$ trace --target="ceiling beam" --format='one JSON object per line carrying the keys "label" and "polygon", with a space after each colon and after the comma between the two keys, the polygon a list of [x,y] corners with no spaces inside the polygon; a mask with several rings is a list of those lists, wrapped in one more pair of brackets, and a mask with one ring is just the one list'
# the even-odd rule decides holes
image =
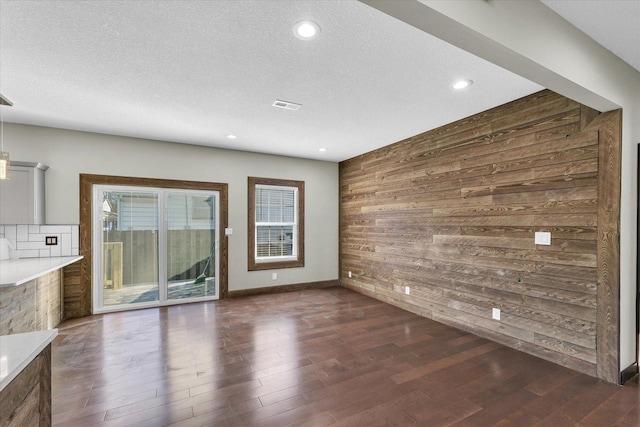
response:
{"label": "ceiling beam", "polygon": [[[601,85],[607,84],[603,76],[626,74],[632,79],[638,79],[638,72],[538,1],[515,2],[511,1],[487,0],[483,1],[473,0],[441,1],[427,0],[359,0],[364,3],[462,49],[574,100],[600,111],[607,111],[620,108],[620,103],[599,95]],[[585,60],[590,65],[585,68]]]}

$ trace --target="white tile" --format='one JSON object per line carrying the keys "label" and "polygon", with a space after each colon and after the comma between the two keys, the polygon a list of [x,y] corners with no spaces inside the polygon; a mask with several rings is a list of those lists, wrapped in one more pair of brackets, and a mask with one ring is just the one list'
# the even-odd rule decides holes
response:
{"label": "white tile", "polygon": [[77,248],[72,248],[72,254],[70,255],[75,256],[79,255],[79,249]]}
{"label": "white tile", "polygon": [[44,225],[40,226],[40,233],[46,234],[48,233],[55,234],[59,234],[64,233],[71,234],[72,232],[72,226],[70,225]]}
{"label": "white tile", "polygon": [[11,243],[15,248],[16,242],[16,237],[17,227],[13,225],[11,226],[5,226],[5,238],[7,238]]}
{"label": "white tile", "polygon": [[57,245],[55,245],[49,246],[50,250],[50,256],[53,257],[62,256],[61,245],[59,244]]}
{"label": "white tile", "polygon": [[2,225],[0,225],[0,234],[4,236],[4,226]]}
{"label": "white tile", "polygon": [[45,239],[45,235],[43,234],[29,234],[29,242],[42,242],[44,245]]}
{"label": "white tile", "polygon": [[68,256],[72,255],[71,235],[66,234],[62,234],[61,237],[60,241],[58,242],[61,247],[61,252],[62,256]]}
{"label": "white tile", "polygon": [[59,243],[62,238],[64,235],[64,239],[69,241],[70,246],[73,247],[73,243],[72,236],[71,234],[65,234],[60,234]]}
{"label": "white tile", "polygon": [[29,234],[39,234],[40,232],[40,225],[29,225]]}
{"label": "white tile", "polygon": [[24,242],[28,241],[28,232],[29,226],[27,225],[17,225],[17,232],[16,243],[20,241]]}
{"label": "white tile", "polygon": [[79,248],[79,226],[77,225],[73,225],[72,228],[72,248]]}
{"label": "white tile", "polygon": [[39,251],[37,250],[19,250],[21,251],[16,251],[16,254],[18,258],[39,258]]}
{"label": "white tile", "polygon": [[51,251],[48,249],[43,249],[39,250],[39,257],[43,258],[46,257],[51,257]]}
{"label": "white tile", "polygon": [[46,249],[44,242],[30,242],[18,241],[16,244],[16,250],[23,250],[42,249]]}

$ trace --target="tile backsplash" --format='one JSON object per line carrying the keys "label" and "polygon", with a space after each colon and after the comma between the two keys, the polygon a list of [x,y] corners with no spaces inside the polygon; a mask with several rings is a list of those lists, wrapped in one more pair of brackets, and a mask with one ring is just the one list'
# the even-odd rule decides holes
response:
{"label": "tile backsplash", "polygon": [[[15,250],[15,256],[19,258],[35,258],[79,255],[79,225],[0,225],[0,238],[7,238]],[[58,240],[56,245],[47,245],[45,239],[49,237],[54,237]]]}

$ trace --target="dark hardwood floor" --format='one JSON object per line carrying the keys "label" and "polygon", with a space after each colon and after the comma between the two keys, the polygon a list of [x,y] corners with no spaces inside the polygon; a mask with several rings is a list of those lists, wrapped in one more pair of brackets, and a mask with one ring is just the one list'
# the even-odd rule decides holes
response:
{"label": "dark hardwood floor", "polygon": [[637,377],[623,387],[616,386],[424,318],[342,288],[321,289],[93,316],[62,323],[52,351],[53,426],[307,426],[383,426],[408,425],[433,426],[640,426],[640,390]]}

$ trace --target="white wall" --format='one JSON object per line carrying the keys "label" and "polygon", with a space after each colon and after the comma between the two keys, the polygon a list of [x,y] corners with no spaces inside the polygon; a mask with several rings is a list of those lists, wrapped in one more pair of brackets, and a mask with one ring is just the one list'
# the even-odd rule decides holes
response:
{"label": "white wall", "polygon": [[[41,162],[49,166],[46,176],[46,216],[48,224],[77,224],[79,220],[79,177],[80,173],[229,183],[229,225],[235,231],[229,238],[229,291],[234,290],[338,279],[338,164],[181,144],[14,124],[5,124],[4,132],[5,148],[14,160]],[[305,268],[278,269],[278,280],[271,281],[271,271],[247,272],[247,176],[300,180],[305,182]]]}
{"label": "white wall", "polygon": [[383,0],[359,0],[463,49],[563,95],[603,112],[619,108],[623,109],[621,227],[620,346],[620,368],[625,369],[636,361],[636,259],[637,237],[636,223],[637,209],[637,146],[640,142],[640,73],[578,30],[539,1],[520,1],[498,0],[487,1],[467,0],[448,1],[438,0],[415,0],[405,1]]}

